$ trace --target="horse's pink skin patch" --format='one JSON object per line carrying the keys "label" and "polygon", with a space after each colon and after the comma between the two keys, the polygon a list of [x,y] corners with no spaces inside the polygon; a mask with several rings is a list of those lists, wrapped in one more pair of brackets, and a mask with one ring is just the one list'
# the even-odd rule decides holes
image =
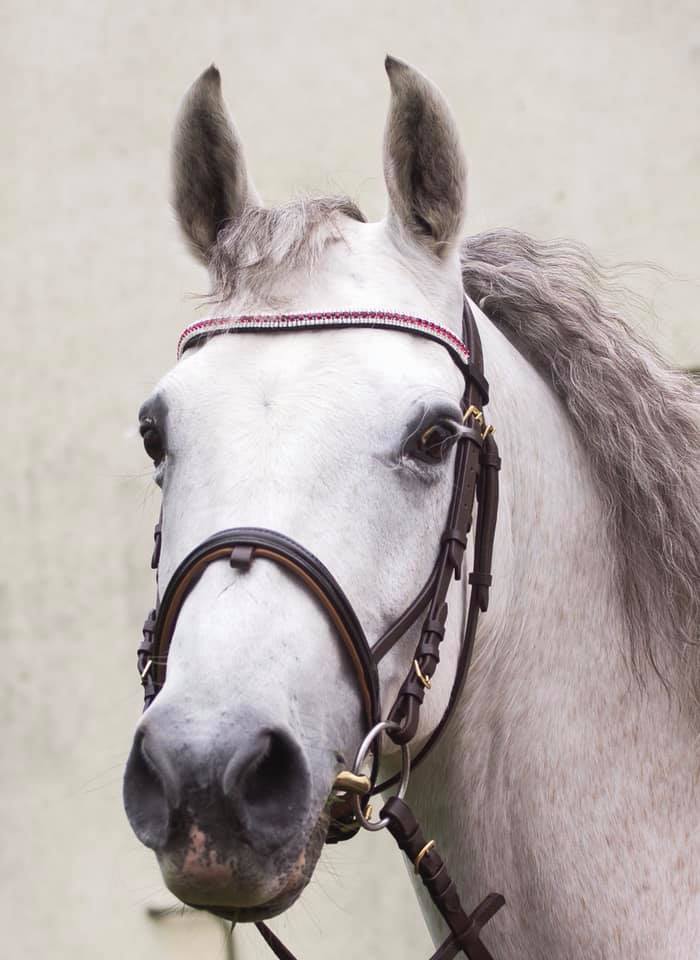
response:
{"label": "horse's pink skin patch", "polygon": [[220,860],[207,835],[195,824],[190,828],[187,849],[184,860],[178,862],[177,866],[166,857],[161,864],[168,880],[168,885],[178,897],[188,903],[235,909],[256,909],[289,897],[295,899],[305,882],[304,869],[306,862],[306,853],[303,849],[285,876],[272,878],[261,886],[254,885],[251,890],[247,882],[245,894],[237,887],[235,870],[232,864]]}
{"label": "horse's pink skin patch", "polygon": [[183,860],[170,868],[177,879],[178,891],[188,889],[197,893],[198,899],[202,894],[208,896],[215,892],[221,893],[230,888],[232,881],[231,865],[219,859],[217,851],[211,844],[207,836],[197,825],[193,825],[189,832],[187,849]]}

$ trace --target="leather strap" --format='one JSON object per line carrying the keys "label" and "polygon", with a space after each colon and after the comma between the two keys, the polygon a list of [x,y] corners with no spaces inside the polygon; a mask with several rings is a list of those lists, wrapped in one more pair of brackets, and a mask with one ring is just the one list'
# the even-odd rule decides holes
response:
{"label": "leather strap", "polygon": [[264,922],[256,922],[255,926],[261,934],[264,940],[279,960],[296,960],[295,956],[289,951],[281,941]]}
{"label": "leather strap", "polygon": [[480,431],[470,430],[457,447],[455,467],[455,487],[437,564],[437,573],[428,609],[414,657],[420,672],[414,668],[410,670],[388,715],[388,719],[400,724],[400,729],[388,733],[395,743],[407,743],[415,736],[418,725],[420,708],[439,661],[439,648],[444,636],[448,608],[446,597],[453,579],[460,579],[468,532],[471,526],[472,511],[479,473],[482,440]]}
{"label": "leather strap", "polygon": [[[485,925],[505,903],[503,895],[490,893],[468,916],[462,907],[458,893],[434,842],[427,842],[425,836],[409,807],[397,797],[392,797],[383,807],[380,816],[388,820],[388,828],[398,845],[414,866],[414,870],[420,877],[432,901],[444,919],[450,931],[450,935],[429,960],[450,960],[461,952],[470,960],[493,960],[492,955],[480,940],[481,931]],[[255,923],[265,941],[279,960],[296,960],[295,956],[264,923]]]}
{"label": "leather strap", "polygon": [[[440,720],[419,752],[413,757],[411,766],[414,770],[425,758],[439,739],[448,723],[461,696],[468,673],[474,645],[479,614],[487,609],[491,572],[491,568],[499,492],[498,474],[501,464],[495,439],[491,432],[485,439],[481,457],[481,470],[477,492],[479,506],[475,538],[474,570],[469,579],[471,586],[468,604],[467,619],[452,686],[447,706]],[[397,782],[400,775],[396,774],[374,787],[372,795],[384,792]]]}
{"label": "leather strap", "polygon": [[381,816],[389,821],[388,828],[400,848],[414,865],[414,870],[420,877],[434,904],[451,930],[451,936],[439,950],[444,950],[450,943],[471,960],[492,960],[491,955],[479,940],[481,928],[506,902],[500,894],[490,894],[469,916],[464,912],[456,889],[435,844],[427,841],[410,808],[397,797],[392,797],[382,809]]}

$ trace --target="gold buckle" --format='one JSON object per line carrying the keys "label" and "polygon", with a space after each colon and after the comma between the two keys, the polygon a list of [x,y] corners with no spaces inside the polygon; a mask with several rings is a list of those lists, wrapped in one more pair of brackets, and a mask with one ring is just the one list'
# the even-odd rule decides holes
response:
{"label": "gold buckle", "polygon": [[481,435],[482,440],[484,440],[491,434],[495,432],[495,428],[491,425],[486,425],[484,419],[483,413],[479,408],[474,405],[470,405],[464,413],[462,419],[462,423],[466,424],[467,420],[471,417],[483,428]]}
{"label": "gold buckle", "polygon": [[479,424],[483,425],[484,420],[482,411],[474,405],[470,405],[464,413],[462,419],[462,423],[465,424],[468,419],[472,416]]}
{"label": "gold buckle", "polygon": [[414,668],[417,676],[420,681],[425,689],[431,689],[432,685],[431,679],[424,674],[421,669],[417,659],[414,659]]}
{"label": "gold buckle", "polygon": [[436,844],[435,840],[430,840],[421,850],[416,857],[414,861],[414,870],[417,875],[419,871],[420,864],[425,856],[434,848]]}

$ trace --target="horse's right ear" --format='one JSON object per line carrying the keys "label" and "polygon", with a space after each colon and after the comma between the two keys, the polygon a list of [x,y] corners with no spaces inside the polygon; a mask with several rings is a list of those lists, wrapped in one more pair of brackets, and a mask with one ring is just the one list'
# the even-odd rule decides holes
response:
{"label": "horse's right ear", "polygon": [[195,82],[186,95],[179,113],[174,133],[172,159],[173,203],[180,226],[194,254],[207,263],[221,226],[237,218],[246,205],[257,205],[259,200],[254,187],[248,177],[241,144],[222,98],[220,73],[213,64]]}

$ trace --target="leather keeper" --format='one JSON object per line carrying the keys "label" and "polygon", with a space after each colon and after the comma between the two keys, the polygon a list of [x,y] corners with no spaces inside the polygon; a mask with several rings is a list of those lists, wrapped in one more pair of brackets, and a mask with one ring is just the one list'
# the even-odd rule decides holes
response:
{"label": "leather keeper", "polygon": [[250,566],[254,557],[255,550],[254,547],[246,545],[237,545],[232,549],[229,562],[231,567],[239,569],[248,569]]}
{"label": "leather keeper", "polygon": [[483,439],[481,429],[480,427],[468,427],[464,426],[460,431],[460,440],[467,440],[476,444],[477,446],[482,447],[483,443]]}
{"label": "leather keeper", "polygon": [[416,659],[421,660],[430,657],[434,660],[436,665],[440,661],[439,650],[440,643],[442,642],[444,634],[438,634],[431,631],[422,634],[416,652]]}
{"label": "leather keeper", "polygon": [[441,614],[438,618],[432,617],[428,617],[424,623],[422,629],[422,634],[433,633],[441,638],[444,638],[446,614],[442,616],[442,610]]}
{"label": "leather keeper", "polygon": [[144,697],[144,710],[147,709],[155,698],[158,691],[156,685],[150,676],[148,676],[142,680],[143,693]]}
{"label": "leather keeper", "polygon": [[459,543],[462,547],[466,549],[467,543],[467,534],[458,528],[453,527],[447,530],[446,530],[441,539],[441,543],[455,542]]}
{"label": "leather keeper", "polygon": [[491,574],[476,571],[469,574],[469,583],[473,585],[491,587],[493,578]]}
{"label": "leather keeper", "polygon": [[156,619],[156,611],[152,610],[148,615],[142,627],[143,643],[152,645],[155,631]]}

